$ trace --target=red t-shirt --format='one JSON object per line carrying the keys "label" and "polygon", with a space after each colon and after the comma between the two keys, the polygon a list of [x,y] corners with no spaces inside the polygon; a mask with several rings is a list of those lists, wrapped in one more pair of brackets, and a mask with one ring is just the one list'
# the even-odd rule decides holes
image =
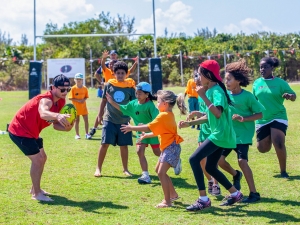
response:
{"label": "red t-shirt", "polygon": [[[47,121],[41,118],[38,110],[40,101],[43,98],[47,98],[52,100],[53,103],[53,98],[52,94],[49,90],[48,92],[36,96],[30,100],[23,106],[21,107],[12,120],[9,126],[9,132],[17,136],[37,139],[40,133],[44,128],[49,126],[53,121]],[[55,105],[54,102],[50,110],[52,112],[59,112],[65,104],[65,99],[59,99]]]}

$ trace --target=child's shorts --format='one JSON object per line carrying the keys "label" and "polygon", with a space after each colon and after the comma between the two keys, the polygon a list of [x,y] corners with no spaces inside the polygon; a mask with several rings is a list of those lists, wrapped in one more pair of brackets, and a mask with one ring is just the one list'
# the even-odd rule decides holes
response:
{"label": "child's shorts", "polygon": [[110,144],[114,146],[119,145],[117,146],[122,146],[133,145],[132,136],[132,132],[129,132],[125,134],[120,130],[122,124],[115,124],[109,121],[103,121],[102,132],[102,140],[101,144]]}
{"label": "child's shorts", "polygon": [[173,143],[166,148],[164,149],[159,158],[159,162],[161,163],[166,162],[170,164],[171,166],[175,168],[178,163],[178,162],[180,158],[181,149],[180,144],[176,144],[175,140]]}

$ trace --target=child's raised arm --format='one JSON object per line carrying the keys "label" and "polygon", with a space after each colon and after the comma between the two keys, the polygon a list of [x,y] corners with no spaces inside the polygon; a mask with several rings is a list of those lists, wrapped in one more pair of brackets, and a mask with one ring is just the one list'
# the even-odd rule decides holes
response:
{"label": "child's raised arm", "polygon": [[106,97],[108,102],[115,108],[120,111],[122,111],[120,109],[120,105],[116,103],[108,93],[106,93]]}

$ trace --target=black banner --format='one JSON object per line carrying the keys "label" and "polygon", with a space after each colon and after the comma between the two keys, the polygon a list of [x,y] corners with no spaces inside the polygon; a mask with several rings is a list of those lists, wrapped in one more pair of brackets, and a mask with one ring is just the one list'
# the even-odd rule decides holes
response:
{"label": "black banner", "polygon": [[28,84],[29,90],[29,99],[30,99],[41,93],[42,77],[42,62],[30,62],[29,75],[29,86]]}
{"label": "black banner", "polygon": [[162,90],[163,86],[162,85],[162,76],[161,59],[159,58],[150,58],[149,61],[149,81],[152,87],[152,94],[154,95],[156,94],[158,90]]}

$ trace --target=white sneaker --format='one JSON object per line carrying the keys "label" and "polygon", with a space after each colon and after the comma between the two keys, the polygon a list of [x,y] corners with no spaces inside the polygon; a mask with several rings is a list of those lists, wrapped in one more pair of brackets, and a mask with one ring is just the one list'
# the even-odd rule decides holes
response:
{"label": "white sneaker", "polygon": [[85,135],[86,139],[91,139],[93,137],[89,134],[87,134]]}
{"label": "white sneaker", "polygon": [[174,169],[174,171],[175,175],[179,175],[180,174],[182,170],[181,159],[179,159],[178,163]]}
{"label": "white sneaker", "polygon": [[76,140],[81,139],[79,135],[75,135],[75,138]]}
{"label": "white sneaker", "polygon": [[142,176],[138,178],[138,183],[141,184],[150,184],[151,183],[151,179],[149,175],[143,174],[142,175]]}

